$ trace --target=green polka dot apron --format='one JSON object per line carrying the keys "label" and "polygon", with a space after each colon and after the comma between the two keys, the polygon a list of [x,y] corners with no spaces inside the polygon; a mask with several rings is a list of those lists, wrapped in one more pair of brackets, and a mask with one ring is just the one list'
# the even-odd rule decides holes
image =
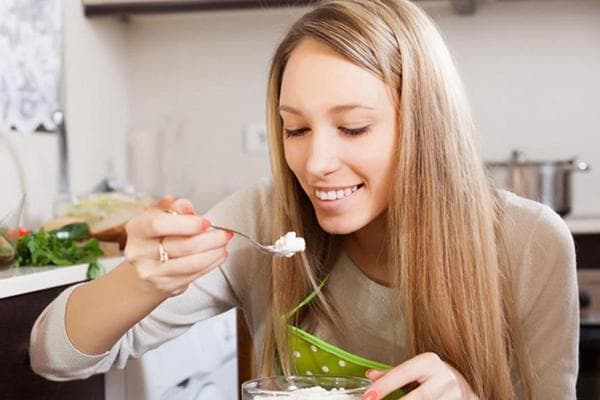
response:
{"label": "green polka dot apron", "polygon": [[[303,375],[329,375],[344,376],[365,377],[366,371],[370,369],[383,370],[389,370],[391,366],[364,358],[344,350],[330,343],[324,341],[300,328],[290,325],[290,344],[292,352],[292,361],[296,373]],[[323,287],[327,280],[326,278],[316,290],[309,294],[288,316],[292,316],[316,297],[318,292]],[[400,389],[384,398],[387,400],[396,400],[404,395]]]}

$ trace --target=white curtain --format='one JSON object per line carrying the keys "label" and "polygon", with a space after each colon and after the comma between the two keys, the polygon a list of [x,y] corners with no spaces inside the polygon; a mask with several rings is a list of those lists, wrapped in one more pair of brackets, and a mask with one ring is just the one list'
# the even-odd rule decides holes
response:
{"label": "white curtain", "polygon": [[54,129],[55,125],[51,118],[52,113],[59,108],[59,95],[61,68],[62,30],[62,13],[61,0],[0,0],[0,131],[6,131],[12,129],[27,133],[32,132],[41,125],[50,130]]}

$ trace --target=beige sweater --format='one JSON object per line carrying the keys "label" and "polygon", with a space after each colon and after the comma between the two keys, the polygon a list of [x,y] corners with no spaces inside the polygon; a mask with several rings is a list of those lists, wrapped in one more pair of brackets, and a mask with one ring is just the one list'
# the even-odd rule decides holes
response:
{"label": "beige sweater", "polygon": [[[234,307],[243,307],[256,347],[262,343],[264,325],[263,319],[267,312],[267,297],[263,289],[270,265],[268,257],[258,252],[243,239],[235,238],[229,243],[229,257],[224,265],[194,282],[185,293],[166,301],[131,329],[105,354],[94,356],[83,354],[73,347],[65,332],[65,307],[72,288],[67,289],[44,310],[33,327],[31,338],[31,354],[32,366],[36,372],[50,379],[59,380],[84,378],[96,373],[102,373],[113,367],[122,368],[130,357],[136,357],[170,339],[183,333],[195,323]],[[579,316],[574,247],[571,235],[562,219],[547,207],[505,192],[509,212],[504,223],[508,233],[508,246],[515,277],[514,285],[518,298],[518,310],[524,325],[527,344],[533,360],[534,371],[537,375],[533,386],[534,399],[574,399],[578,365]],[[345,326],[352,335],[342,345],[350,352],[394,366],[404,360],[403,351],[391,352],[391,348],[399,348],[393,342],[388,320],[390,313],[390,289],[375,283],[363,274],[343,253],[335,265],[328,284],[342,315]],[[234,194],[217,205],[206,215],[214,224],[229,227],[249,234],[264,242],[270,241],[270,209],[271,185],[266,179],[253,186]],[[320,326],[316,333],[324,339],[336,344],[341,344],[326,326]]]}

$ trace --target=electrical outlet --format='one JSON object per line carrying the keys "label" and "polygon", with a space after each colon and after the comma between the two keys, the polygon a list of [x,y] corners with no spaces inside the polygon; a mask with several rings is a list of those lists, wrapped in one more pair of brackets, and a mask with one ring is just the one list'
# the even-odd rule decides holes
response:
{"label": "electrical outlet", "polygon": [[246,153],[261,154],[267,153],[268,148],[267,141],[266,125],[263,123],[253,123],[246,125],[244,131],[244,149]]}

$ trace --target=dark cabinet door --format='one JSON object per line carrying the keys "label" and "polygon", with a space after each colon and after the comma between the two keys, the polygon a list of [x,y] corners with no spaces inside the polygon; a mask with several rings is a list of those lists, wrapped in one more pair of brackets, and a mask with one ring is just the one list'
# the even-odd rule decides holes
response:
{"label": "dark cabinet door", "polygon": [[159,1],[155,0],[142,1],[138,0],[82,0],[85,16],[108,15],[137,14],[196,11],[224,10],[245,9],[275,7],[307,6],[314,2],[314,0],[163,0]]}
{"label": "dark cabinet door", "polygon": [[28,353],[30,331],[37,317],[50,301],[54,299],[65,287],[59,287],[4,299],[0,299],[0,398],[4,400],[33,400],[38,399],[55,400],[104,400],[104,375],[98,375],[85,380],[65,382],[51,382],[37,375],[31,370]]}

